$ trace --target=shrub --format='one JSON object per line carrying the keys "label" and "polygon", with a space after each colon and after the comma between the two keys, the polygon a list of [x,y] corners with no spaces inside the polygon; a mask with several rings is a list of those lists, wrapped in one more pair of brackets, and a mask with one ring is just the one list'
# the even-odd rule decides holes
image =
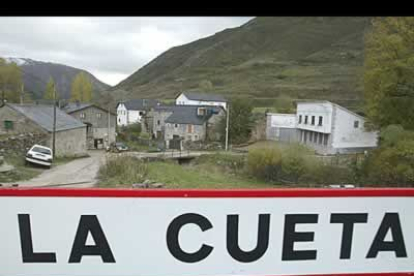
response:
{"label": "shrub", "polygon": [[253,176],[266,181],[277,181],[281,170],[282,158],[281,151],[277,148],[267,148],[265,149],[253,149],[249,151],[247,160],[247,164],[248,172]]}
{"label": "shrub", "polygon": [[307,168],[306,167],[307,164],[306,155],[309,151],[305,146],[298,144],[293,144],[283,151],[282,158],[283,156],[282,164],[282,168],[283,178],[295,183],[299,183],[300,179],[305,173]]}
{"label": "shrub", "polygon": [[147,163],[141,160],[131,157],[124,157],[115,157],[108,159],[106,163],[100,168],[98,173],[98,177],[102,185],[130,184],[143,182],[146,178],[148,174],[148,167]]}

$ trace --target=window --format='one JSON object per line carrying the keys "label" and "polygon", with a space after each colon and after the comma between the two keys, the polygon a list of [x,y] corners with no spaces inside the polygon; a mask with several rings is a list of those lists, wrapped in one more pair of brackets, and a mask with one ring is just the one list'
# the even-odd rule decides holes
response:
{"label": "window", "polygon": [[81,113],[80,116],[80,118],[85,118],[85,113]]}
{"label": "window", "polygon": [[13,129],[13,121],[7,120],[5,120],[4,123],[4,127],[6,130],[11,129]]}
{"label": "window", "polygon": [[311,123],[311,125],[315,125],[315,116],[312,116]]}
{"label": "window", "polygon": [[321,116],[319,116],[319,119],[318,126],[322,126],[323,121],[323,117]]}
{"label": "window", "polygon": [[160,120],[157,120],[157,125],[160,125]]}
{"label": "window", "polygon": [[302,122],[302,115],[299,115],[299,124],[303,123]]}
{"label": "window", "polygon": [[308,116],[306,114],[304,124],[307,124],[308,122]]}
{"label": "window", "polygon": [[140,110],[139,115],[142,116],[143,114],[142,110],[141,112]]}
{"label": "window", "polygon": [[198,108],[197,113],[198,116],[202,116],[206,115],[207,111],[206,113],[206,108]]}
{"label": "window", "polygon": [[178,126],[178,124],[175,124],[174,127],[177,128]]}
{"label": "window", "polygon": [[188,133],[192,133],[193,131],[193,125],[189,124],[188,126],[187,124],[187,131]]}
{"label": "window", "polygon": [[99,120],[102,116],[102,114],[101,113],[97,113],[96,116]]}
{"label": "window", "polygon": [[359,126],[359,121],[354,121],[354,128],[358,128]]}

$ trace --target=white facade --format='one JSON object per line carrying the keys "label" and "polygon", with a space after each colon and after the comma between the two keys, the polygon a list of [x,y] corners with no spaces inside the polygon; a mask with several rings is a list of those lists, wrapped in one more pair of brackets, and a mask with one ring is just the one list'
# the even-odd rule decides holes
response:
{"label": "white facade", "polygon": [[271,127],[288,128],[296,128],[296,115],[294,114],[287,114],[271,113],[267,113],[267,117],[270,122],[269,122]]}
{"label": "white facade", "polygon": [[138,110],[128,110],[124,104],[120,102],[117,108],[117,125],[122,126],[130,125],[131,124],[136,123],[140,123],[142,118],[142,113],[143,115],[144,111]]}
{"label": "white facade", "polygon": [[296,122],[296,115],[294,114],[269,113],[268,113],[267,112],[266,131],[266,140],[272,140],[284,142],[291,142],[296,141],[297,137]]}
{"label": "white facade", "polygon": [[227,103],[224,101],[210,101],[194,100],[188,99],[183,93],[178,97],[176,99],[176,105],[185,105],[210,106],[222,106],[225,110],[227,107]]}
{"label": "white facade", "polygon": [[299,102],[297,105],[297,112],[296,117],[297,121],[298,137],[299,142],[310,146],[315,149],[318,153],[326,154],[345,153],[363,151],[377,146],[378,132],[366,131],[364,128],[365,119],[361,116],[346,109],[336,104],[326,101],[320,102]]}

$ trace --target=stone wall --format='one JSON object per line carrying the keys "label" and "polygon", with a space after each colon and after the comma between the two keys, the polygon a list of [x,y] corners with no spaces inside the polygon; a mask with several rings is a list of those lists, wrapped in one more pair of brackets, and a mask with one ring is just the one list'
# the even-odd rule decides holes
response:
{"label": "stone wall", "polygon": [[47,145],[47,141],[48,135],[44,133],[28,133],[24,134],[21,134],[13,136],[0,136],[0,155],[19,155],[24,156],[29,148],[33,146],[34,144]]}

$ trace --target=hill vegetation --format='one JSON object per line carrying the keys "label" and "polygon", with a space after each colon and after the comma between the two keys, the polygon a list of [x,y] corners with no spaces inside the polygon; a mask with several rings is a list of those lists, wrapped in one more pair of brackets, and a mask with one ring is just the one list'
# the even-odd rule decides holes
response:
{"label": "hill vegetation", "polygon": [[303,99],[328,99],[349,107],[361,102],[362,97],[364,49],[364,36],[370,25],[370,17],[258,17],[237,28],[227,29],[205,38],[168,50],[141,68],[114,88],[111,93],[114,98],[118,99],[122,93],[123,98],[149,97],[154,98],[172,98],[178,93],[184,90],[196,91],[201,90],[231,96],[240,96],[255,99],[257,105],[262,106],[270,103],[269,99],[273,99],[282,95]]}

